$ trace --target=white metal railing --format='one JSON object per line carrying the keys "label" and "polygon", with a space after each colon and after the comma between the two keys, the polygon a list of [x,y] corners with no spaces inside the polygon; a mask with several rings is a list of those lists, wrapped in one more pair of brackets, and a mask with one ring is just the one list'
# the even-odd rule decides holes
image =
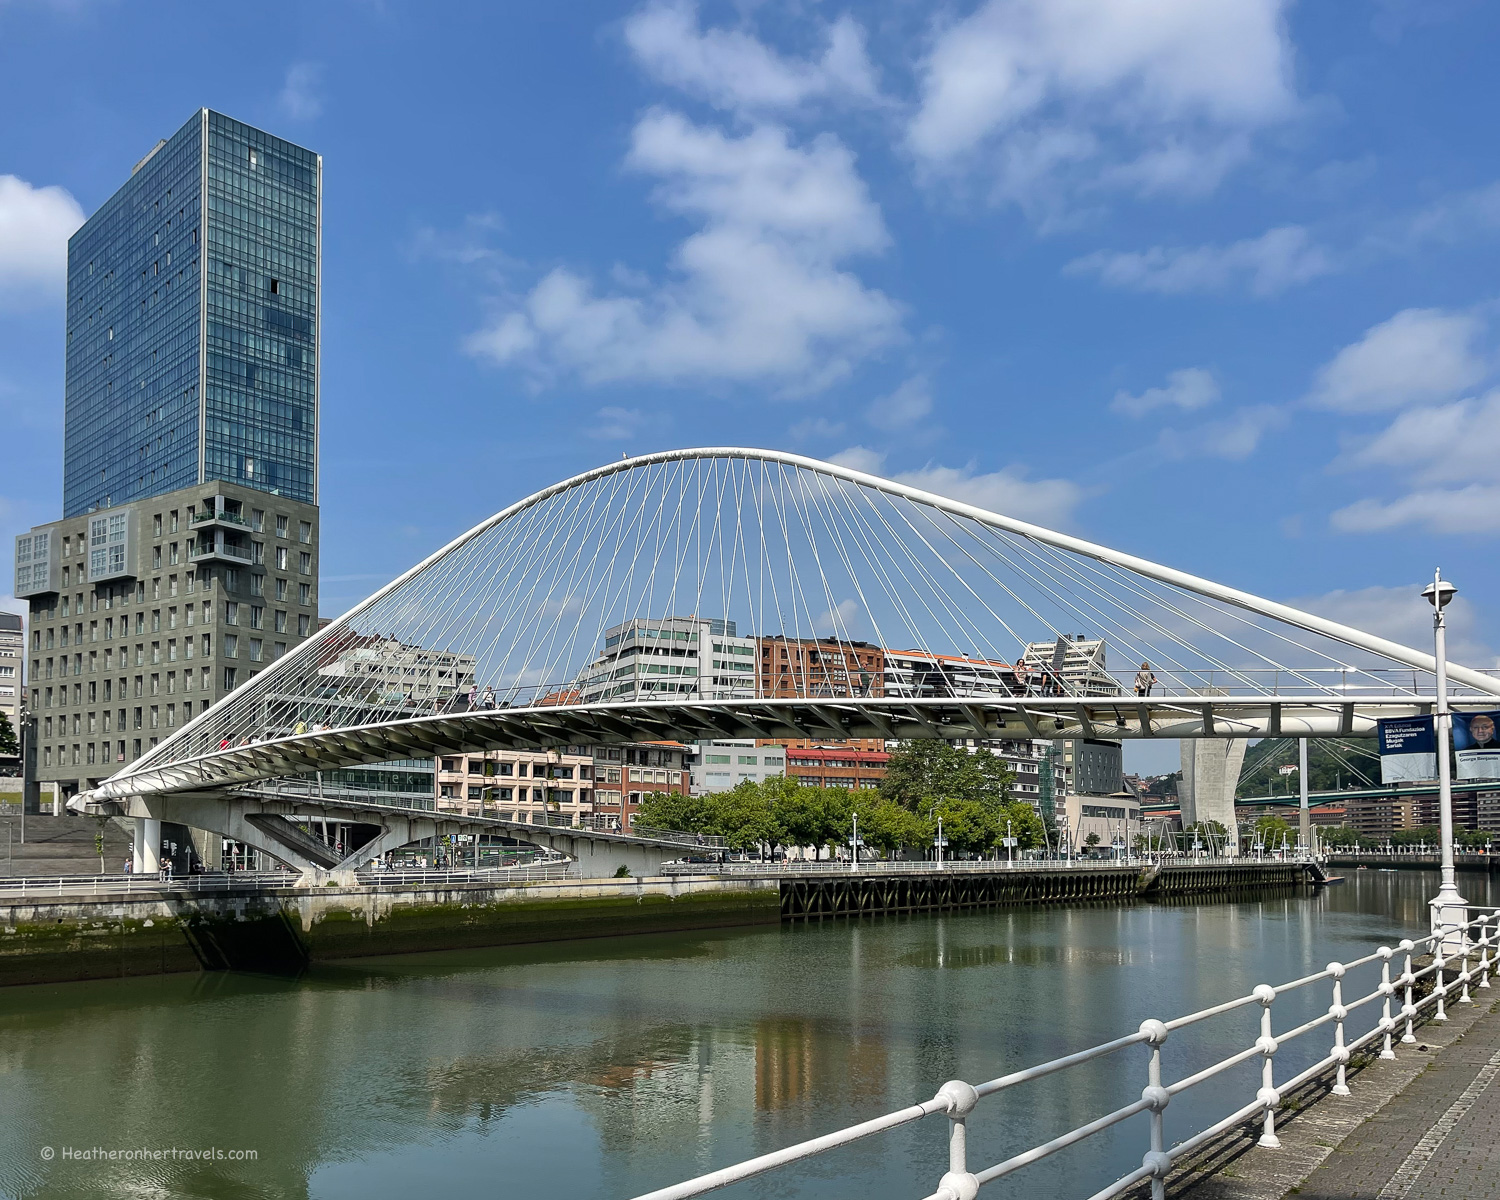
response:
{"label": "white metal railing", "polygon": [[174,875],[169,880],[156,874],[119,874],[0,878],[0,898],[5,900],[55,897],[76,898],[105,895],[177,892],[199,893],[256,888],[296,886],[299,875],[291,871],[241,871],[233,873],[192,875]]}
{"label": "white metal railing", "polygon": [[[1102,1186],[1089,1200],[1106,1200],[1150,1180],[1152,1200],[1164,1200],[1166,1178],[1176,1162],[1231,1129],[1257,1118],[1262,1122],[1258,1146],[1277,1148],[1276,1113],[1284,1096],[1311,1080],[1332,1073],[1334,1095],[1349,1095],[1345,1071],[1353,1053],[1378,1042],[1380,1058],[1395,1058],[1394,1044],[1415,1042],[1414,1022],[1432,1005],[1434,1021],[1446,1020],[1445,1006],[1454,991],[1460,1004],[1471,1003],[1470,986],[1489,989],[1491,974],[1500,968],[1500,909],[1466,906],[1469,917],[1421,938],[1403,940],[1348,963],[1330,963],[1324,970],[1280,985],[1259,984],[1250,994],[1171,1020],[1147,1019],[1134,1033],[976,1085],[955,1079],[943,1085],[930,1100],[637,1197],[641,1200],[685,1200],[937,1114],[949,1117],[948,1168],[926,1200],[973,1200],[981,1186],[1010,1175],[1142,1114],[1148,1114],[1146,1146],[1140,1166]],[[993,1165],[975,1171],[968,1162],[967,1121],[980,1101],[1048,1076],[1113,1056],[1137,1044],[1146,1047],[1145,1082],[1140,1098]],[[1258,1009],[1254,1040],[1208,1066],[1166,1083],[1162,1049],[1174,1032],[1235,1013]],[[1164,1116],[1177,1096],[1259,1059],[1259,1086],[1253,1099],[1168,1147]],[[1318,1015],[1277,1034],[1272,1010],[1280,998],[1330,983],[1331,1003]],[[1280,1048],[1330,1026],[1333,1041],[1327,1053],[1288,1078],[1276,1081],[1274,1057]],[[1378,983],[1368,992],[1350,1000],[1343,993],[1351,973],[1379,968]],[[1350,1019],[1359,1009],[1370,1015],[1378,1003],[1380,1014],[1367,1029],[1351,1037]],[[1419,984],[1431,978],[1432,989],[1418,1000]],[[1416,968],[1414,958],[1431,952],[1432,962]],[[1392,978],[1391,963],[1400,955],[1400,973]]]}
{"label": "white metal railing", "polygon": [[930,860],[863,860],[856,864],[849,860],[815,860],[797,859],[768,862],[761,861],[714,863],[670,862],[663,865],[665,874],[750,874],[754,875],[825,874],[853,875],[981,873],[1047,870],[1098,870],[1111,867],[1137,869],[1152,866],[1260,866],[1276,864],[1302,865],[1314,860],[1306,854],[1260,860],[1244,855],[1235,858],[1206,856],[1197,858],[1190,855],[1123,856],[1116,858],[961,860],[934,861]]}
{"label": "white metal railing", "polygon": [[[0,878],[0,900],[20,900],[56,898],[82,898],[128,894],[197,894],[267,888],[285,888],[299,886],[299,873],[288,870],[271,871],[243,871],[194,875],[173,875],[169,880],[155,874],[122,874]],[[475,869],[361,870],[355,876],[361,883],[386,886],[464,883],[540,881],[578,877],[578,866],[573,862],[551,863]]]}
{"label": "white metal railing", "polygon": [[493,868],[441,870],[404,870],[400,869],[362,870],[357,875],[361,883],[384,885],[440,886],[461,883],[490,883],[531,882],[580,878],[579,868],[575,862]]}

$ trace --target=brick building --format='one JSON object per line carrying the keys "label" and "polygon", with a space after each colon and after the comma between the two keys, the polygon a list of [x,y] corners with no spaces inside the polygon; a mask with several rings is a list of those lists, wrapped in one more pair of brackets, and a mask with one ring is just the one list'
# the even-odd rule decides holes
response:
{"label": "brick building", "polygon": [[870,643],[830,638],[807,639],[776,635],[758,638],[759,695],[768,698],[883,696],[884,691],[885,650]]}

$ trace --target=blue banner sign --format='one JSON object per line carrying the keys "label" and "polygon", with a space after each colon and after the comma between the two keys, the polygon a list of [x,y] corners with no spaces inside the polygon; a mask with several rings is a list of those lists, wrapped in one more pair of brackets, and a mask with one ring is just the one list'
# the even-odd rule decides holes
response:
{"label": "blue banner sign", "polygon": [[1377,721],[1382,783],[1392,783],[1433,780],[1437,775],[1436,737],[1433,717],[1421,717],[1384,719]]}
{"label": "blue banner sign", "polygon": [[1468,780],[1500,780],[1500,711],[1472,713],[1453,713],[1452,718],[1457,778]]}

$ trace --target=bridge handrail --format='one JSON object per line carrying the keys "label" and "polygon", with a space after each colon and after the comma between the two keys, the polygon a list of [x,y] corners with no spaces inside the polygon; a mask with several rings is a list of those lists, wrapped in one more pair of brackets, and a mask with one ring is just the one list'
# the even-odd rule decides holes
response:
{"label": "bridge handrail", "polygon": [[[1444,1019],[1449,993],[1459,991],[1458,1003],[1470,1003],[1470,980],[1485,988],[1500,965],[1500,908],[1468,905],[1464,917],[1439,926],[1434,933],[1383,947],[1349,963],[1330,963],[1324,970],[1278,985],[1259,984],[1250,994],[1166,1021],[1148,1019],[1133,1033],[976,1085],[955,1079],[943,1085],[932,1099],[639,1196],[634,1200],[686,1200],[938,1113],[949,1116],[948,1168],[926,1200],[972,1200],[978,1189],[1142,1113],[1150,1113],[1146,1151],[1141,1166],[1104,1185],[1089,1200],[1106,1200],[1150,1179],[1153,1200],[1164,1200],[1167,1173],[1185,1156],[1229,1130],[1257,1117],[1263,1122],[1259,1146],[1277,1148],[1276,1112],[1284,1096],[1313,1079],[1334,1071],[1334,1094],[1348,1095],[1346,1067],[1353,1053],[1379,1040],[1381,1058],[1395,1058],[1394,1044],[1414,1042],[1413,1025],[1423,1010],[1435,1005],[1434,1019]],[[980,1101],[1014,1087],[1136,1046],[1147,1046],[1146,1083],[1141,1098],[977,1172],[968,1165],[967,1119]],[[1167,1084],[1163,1077],[1162,1047],[1176,1030],[1258,1006],[1257,1036],[1249,1045],[1192,1074]],[[1168,1147],[1163,1116],[1177,1095],[1257,1058],[1261,1059],[1260,1087],[1252,1101]],[[1327,1011],[1277,1035],[1273,1032],[1272,1010],[1279,997],[1331,981],[1331,1002]],[[1333,1044],[1329,1053],[1280,1084],[1275,1081],[1273,1057],[1281,1046],[1331,1024]],[[1351,1001],[1343,998],[1344,981],[1350,972],[1379,965],[1379,984]],[[1382,1013],[1370,1029],[1350,1039],[1345,1028],[1351,1014],[1379,1001]],[[1434,984],[1426,996],[1416,999],[1417,985],[1430,977]],[[1431,952],[1431,962],[1417,967],[1413,959]],[[1404,960],[1393,978],[1391,963],[1400,954]],[[1400,992],[1397,1014],[1392,1014],[1392,1001]]]}

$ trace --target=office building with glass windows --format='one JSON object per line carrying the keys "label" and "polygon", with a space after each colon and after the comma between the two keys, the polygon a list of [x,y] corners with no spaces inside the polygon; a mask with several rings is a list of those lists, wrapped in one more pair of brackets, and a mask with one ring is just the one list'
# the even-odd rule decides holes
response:
{"label": "office building with glass windows", "polygon": [[109,776],[316,630],[318,565],[318,428],[321,157],[305,149],[205,108],[136,163],[128,179],[70,239],[68,257],[63,492],[63,517],[15,539],[15,595],[29,601],[25,698],[38,723],[39,775],[71,794]]}

